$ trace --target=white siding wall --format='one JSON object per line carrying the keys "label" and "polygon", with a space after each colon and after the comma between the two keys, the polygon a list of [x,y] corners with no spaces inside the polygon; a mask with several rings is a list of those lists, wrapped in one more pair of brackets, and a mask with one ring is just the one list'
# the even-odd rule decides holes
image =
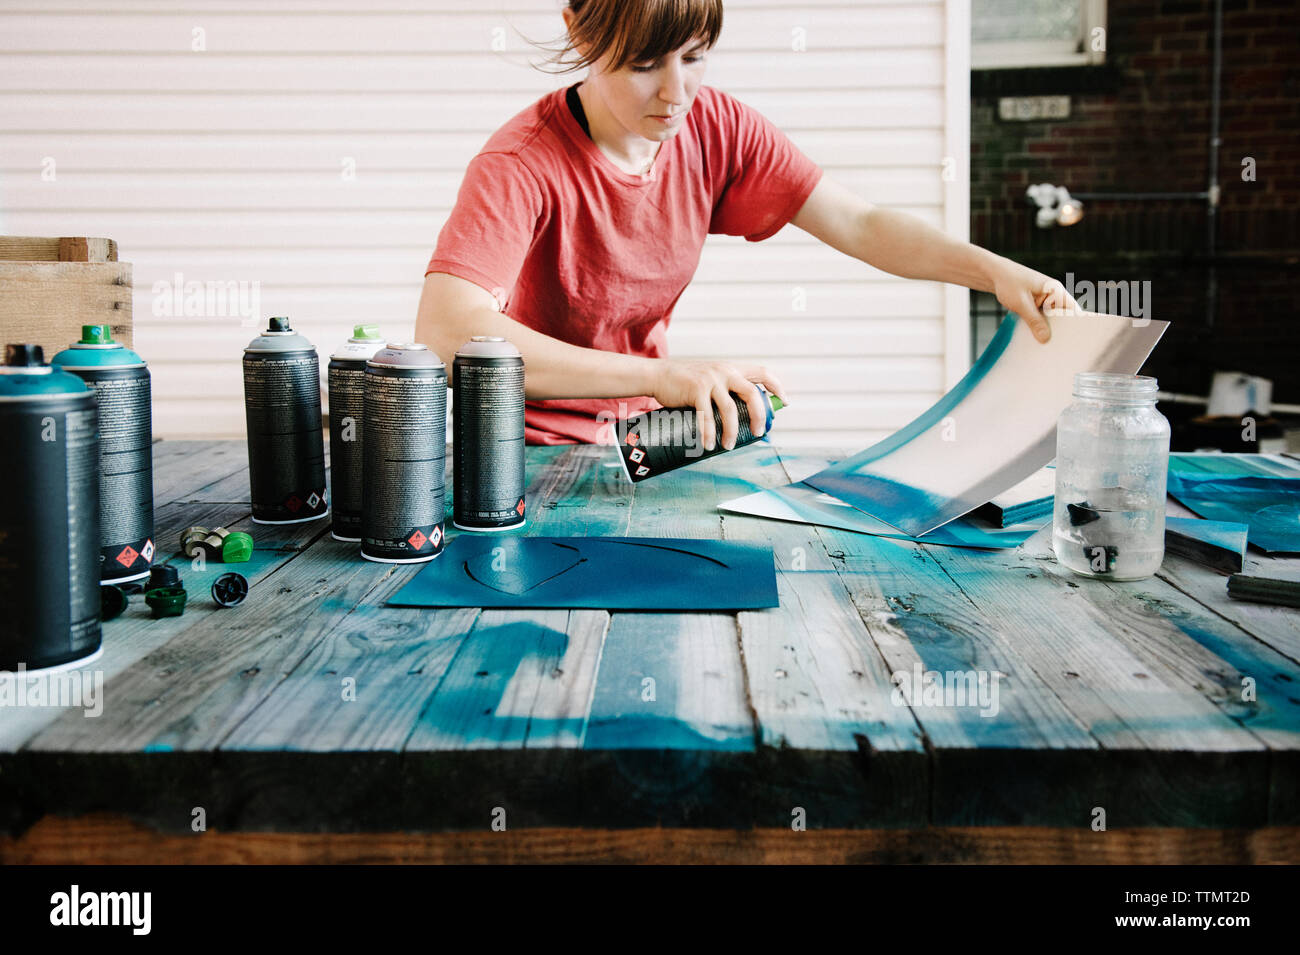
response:
{"label": "white siding wall", "polygon": [[[269,3],[168,3],[161,0],[9,0],[0,13],[0,230],[12,234],[110,236],[119,242],[121,258],[134,263],[136,346],[155,370],[155,428],[161,436],[242,435],[240,350],[268,314],[288,314],[326,356],[356,321],[378,322],[389,338],[410,337],[424,268],[468,161],[495,128],[546,90],[575,81],[528,68],[539,56],[515,32],[549,41],[562,31],[558,0],[492,0],[476,4],[437,0],[275,0]],[[761,110],[832,176],[873,201],[904,209],[964,239],[967,231],[969,14],[966,0],[921,0],[788,3],[727,0],[724,30],[705,80]],[[896,429],[935,400],[968,364],[965,290],[894,278],[821,245],[789,226],[763,244],[710,236],[696,278],[680,301],[669,336],[674,354],[765,361],[785,380],[793,405],[780,416],[782,441],[860,447]],[[257,322],[243,322],[237,314],[156,316],[155,283],[174,284],[178,272],[185,282],[260,282]],[[951,155],[956,179],[944,180],[943,159]]]}

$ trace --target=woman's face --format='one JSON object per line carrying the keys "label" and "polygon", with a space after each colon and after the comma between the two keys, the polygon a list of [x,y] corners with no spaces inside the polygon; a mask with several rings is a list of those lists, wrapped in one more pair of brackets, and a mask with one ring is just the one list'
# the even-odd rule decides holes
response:
{"label": "woman's face", "polygon": [[705,40],[698,40],[667,54],[657,62],[632,62],[615,71],[606,72],[607,57],[594,65],[587,82],[600,97],[611,114],[628,132],[656,142],[667,141],[679,132],[704,77],[707,51]]}

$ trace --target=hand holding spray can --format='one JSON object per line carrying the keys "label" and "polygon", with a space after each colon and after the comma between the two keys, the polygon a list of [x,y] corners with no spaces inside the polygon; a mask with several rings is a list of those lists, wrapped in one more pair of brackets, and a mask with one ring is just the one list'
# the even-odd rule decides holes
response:
{"label": "hand holding spray can", "polygon": [[[635,483],[728,451],[717,441],[712,449],[705,449],[698,425],[696,409],[687,408],[655,409],[615,423],[615,440],[625,472],[630,480]],[[733,392],[729,394],[737,407],[739,426],[734,449],[746,446],[760,440],[751,430],[747,403]],[[770,432],[775,412],[785,406],[780,398],[767,392],[763,385],[757,385],[766,411],[765,434]],[[715,435],[723,432],[722,413],[714,406]]]}

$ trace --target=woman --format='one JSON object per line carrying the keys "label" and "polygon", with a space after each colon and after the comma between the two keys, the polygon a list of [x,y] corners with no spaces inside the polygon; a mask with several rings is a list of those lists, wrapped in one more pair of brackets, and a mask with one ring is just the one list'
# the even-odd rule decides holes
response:
{"label": "woman", "polygon": [[575,57],[568,69],[590,68],[585,81],[547,95],[506,123],[471,162],[427,269],[415,334],[447,361],[472,335],[500,335],[519,348],[526,365],[526,440],[536,445],[606,440],[607,422],[661,406],[696,408],[706,449],[715,447],[713,404],[721,411],[723,447],[733,447],[739,426],[731,391],[745,401],[757,434],[765,418],[756,382],[789,402],[780,381],[763,366],[740,367],[723,360],[685,361],[668,357],[664,338],[673,307],[693,275],[707,233],[723,233],[760,241],[791,222],[838,250],[898,276],[950,282],[989,292],[1028,323],[1041,342],[1050,334],[1041,308],[1065,308],[1070,301],[1060,282],[972,245],[953,240],[908,214],[875,207],[831,180],[758,112],[702,83],[708,54],[722,30],[722,0],[572,0],[563,12],[568,39],[559,59]]}

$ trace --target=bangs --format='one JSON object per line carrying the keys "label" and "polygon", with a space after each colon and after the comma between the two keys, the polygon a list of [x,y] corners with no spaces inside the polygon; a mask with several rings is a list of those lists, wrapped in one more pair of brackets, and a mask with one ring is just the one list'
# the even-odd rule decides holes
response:
{"label": "bangs", "polygon": [[[656,60],[682,47],[701,41],[706,49],[716,44],[722,28],[722,0],[577,0],[572,0],[569,5],[575,15],[568,41],[557,59],[570,63],[562,72],[567,72],[591,65],[606,55],[611,56],[609,70],[617,70],[629,64]],[[587,57],[577,56],[577,47],[587,47]]]}

